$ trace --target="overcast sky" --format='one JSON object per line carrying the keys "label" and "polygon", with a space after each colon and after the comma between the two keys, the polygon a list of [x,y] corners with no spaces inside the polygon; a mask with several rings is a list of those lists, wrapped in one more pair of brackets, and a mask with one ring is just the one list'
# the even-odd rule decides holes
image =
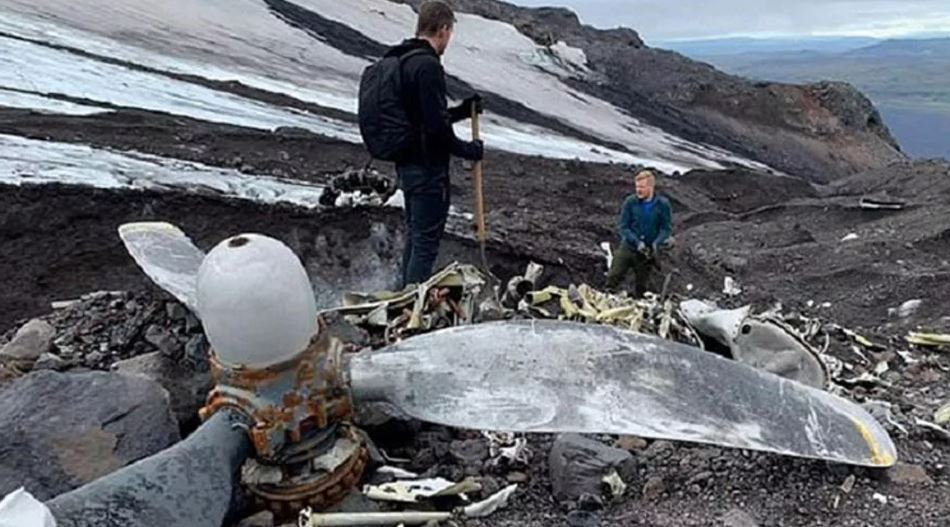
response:
{"label": "overcast sky", "polygon": [[744,35],[769,36],[842,34],[884,37],[897,37],[915,33],[950,32],[950,0],[580,0],[511,0],[518,4],[534,6],[555,5],[570,7],[579,14],[584,22],[600,27],[628,26],[638,31],[648,41]]}

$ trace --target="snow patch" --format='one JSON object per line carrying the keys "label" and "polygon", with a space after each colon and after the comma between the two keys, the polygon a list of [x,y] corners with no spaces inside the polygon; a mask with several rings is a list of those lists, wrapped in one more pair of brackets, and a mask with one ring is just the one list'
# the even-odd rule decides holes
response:
{"label": "snow patch", "polygon": [[293,109],[274,106],[156,74],[137,71],[121,66],[109,64],[56,49],[20,40],[0,37],[0,87],[46,94],[57,94],[130,108],[137,108],[196,118],[206,121],[269,130],[284,126],[301,127],[329,137],[356,142],[360,141],[355,125]]}
{"label": "snow patch", "polygon": [[4,107],[28,109],[42,113],[73,115],[91,115],[108,112],[106,109],[58,100],[34,94],[0,88],[0,107]]}
{"label": "snow patch", "polygon": [[318,208],[323,187],[269,177],[246,175],[231,169],[222,169],[194,163],[141,154],[125,154],[79,145],[36,140],[0,134],[0,183],[13,185],[58,183],[109,189],[172,190],[219,195],[269,204],[284,203],[309,208]]}
{"label": "snow patch", "polygon": [[[348,55],[326,43],[321,36],[294,27],[278,17],[261,0],[167,0],[160,2],[133,0],[105,4],[97,0],[6,0],[0,10],[0,31],[78,49],[159,70],[242,84],[352,113],[356,111],[359,75],[368,64],[367,58]],[[589,75],[585,53],[561,41],[549,47],[538,46],[510,24],[461,13],[455,39],[445,59],[447,70],[482,91],[496,93],[606,141],[624,145],[633,153],[617,152],[538,127],[486,115],[485,141],[491,147],[522,154],[590,161],[612,161],[653,166],[669,173],[698,167],[717,168],[728,162],[766,168],[720,149],[688,142],[633,118],[622,109],[569,87],[563,80]],[[269,129],[279,126],[299,126],[330,137],[360,143],[356,125],[296,110],[263,103],[155,74],[146,73],[18,40],[2,39],[0,46],[0,86],[38,93],[59,93],[115,105],[170,113],[214,122]],[[408,6],[384,0],[295,0],[298,5],[354,29],[379,42],[392,45],[411,33],[416,15]]]}
{"label": "snow patch", "polygon": [[367,65],[365,60],[349,56],[275,17],[261,0],[163,0],[159,2],[147,0],[123,0],[120,4],[97,0],[72,0],[68,3],[49,0],[6,0],[0,10],[0,31],[57,45],[66,46],[168,72],[192,75],[212,80],[240,82],[248,86],[276,93],[283,93],[301,100],[355,113],[357,89],[352,80]]}

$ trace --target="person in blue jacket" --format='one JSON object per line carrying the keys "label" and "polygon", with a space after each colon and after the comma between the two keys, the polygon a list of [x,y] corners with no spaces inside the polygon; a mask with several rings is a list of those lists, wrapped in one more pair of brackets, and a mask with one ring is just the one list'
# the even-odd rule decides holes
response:
{"label": "person in blue jacket", "polygon": [[619,227],[621,241],[619,249],[615,252],[607,278],[607,288],[615,291],[631,269],[635,274],[635,297],[642,297],[646,291],[648,281],[658,252],[670,242],[672,231],[672,212],[670,202],[666,197],[656,194],[656,176],[651,170],[644,170],[637,173],[635,178],[636,192],[625,199],[621,212]]}

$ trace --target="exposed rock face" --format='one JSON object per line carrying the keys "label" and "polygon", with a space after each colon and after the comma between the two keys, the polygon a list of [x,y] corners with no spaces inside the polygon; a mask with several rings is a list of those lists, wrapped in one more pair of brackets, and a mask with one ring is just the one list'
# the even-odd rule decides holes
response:
{"label": "exposed rock face", "polygon": [[0,492],[1,496],[24,485],[37,499],[46,500],[73,489],[166,448],[179,440],[178,427],[169,407],[168,395],[157,383],[144,378],[97,372],[74,374],[39,371],[13,381],[0,392]]}
{"label": "exposed rock face", "polygon": [[[648,47],[634,30],[626,29],[601,30],[581,24],[577,16],[569,10],[558,8],[525,8],[494,0],[457,0],[452,3],[458,10],[510,23],[542,46],[562,41],[585,51],[590,68],[597,74],[596,82],[572,82],[574,88],[596,95],[631,112],[635,116],[685,138],[722,147],[767,164],[779,170],[818,182],[825,182],[859,171],[881,167],[904,158],[879,113],[865,96],[848,84],[826,82],[803,86],[748,80],[721,72],[707,64],[692,60],[677,53]],[[417,7],[421,0],[402,0]]]}

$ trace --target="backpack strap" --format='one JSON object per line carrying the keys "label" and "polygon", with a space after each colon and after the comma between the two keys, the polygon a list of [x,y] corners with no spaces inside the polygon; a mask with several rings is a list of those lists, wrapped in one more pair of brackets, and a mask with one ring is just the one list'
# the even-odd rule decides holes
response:
{"label": "backpack strap", "polygon": [[411,58],[425,54],[429,52],[424,48],[415,48],[403,54],[398,57],[399,63],[398,73],[399,77],[398,81],[400,86],[402,86],[403,76],[403,69],[407,61]]}
{"label": "backpack strap", "polygon": [[410,58],[415,56],[429,53],[429,50],[422,48],[416,48],[409,51],[399,56],[400,63],[403,63]]}
{"label": "backpack strap", "polygon": [[[400,94],[403,99],[403,104],[408,104],[410,95],[405,89],[403,81],[403,69],[407,61],[411,58],[431,53],[425,48],[415,48],[399,56],[399,67],[397,70],[399,77],[398,82],[402,93]],[[428,156],[426,144],[426,138],[424,130],[420,129],[414,130],[419,136],[420,143],[423,153],[423,158],[427,160]]]}

